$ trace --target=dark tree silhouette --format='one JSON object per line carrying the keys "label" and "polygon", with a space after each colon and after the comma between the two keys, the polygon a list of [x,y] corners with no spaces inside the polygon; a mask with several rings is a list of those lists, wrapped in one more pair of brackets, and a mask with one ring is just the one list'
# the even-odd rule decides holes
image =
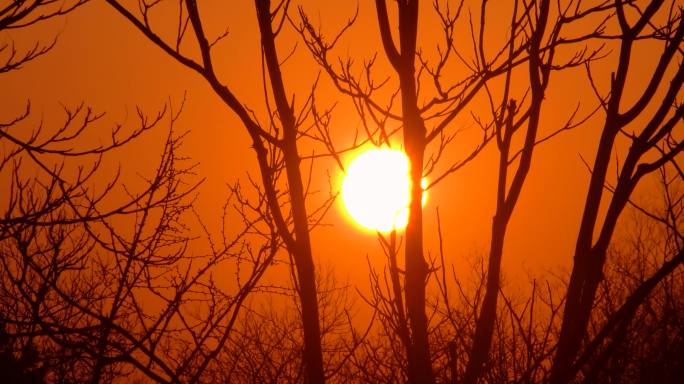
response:
{"label": "dark tree silhouette", "polygon": [[[194,179],[194,166],[178,153],[184,136],[173,129],[181,111],[168,106],[150,117],[137,109],[138,127],[131,128],[117,124],[113,130],[105,130],[102,145],[87,145],[82,138],[96,133],[106,126],[102,115],[82,105],[64,109],[64,119],[37,123],[33,116],[30,102],[24,111],[0,125],[0,178],[3,182],[0,227],[0,359],[4,378],[10,382],[109,382],[125,376],[159,382],[197,382],[226,342],[249,293],[259,289],[259,281],[280,247],[271,222],[260,206],[244,199],[237,185],[226,207],[224,221],[234,206],[244,227],[232,235],[225,231],[221,243],[209,237],[210,251],[207,255],[193,254],[187,248],[198,237],[187,232],[193,198],[198,183]],[[159,129],[167,121],[170,128],[161,147],[158,167],[148,176],[126,188],[120,173],[105,169],[104,163],[146,132]],[[0,10],[0,29],[29,28],[38,22],[63,15],[84,2],[11,1]],[[11,42],[2,47],[2,73],[19,69],[55,47],[56,39],[46,44],[37,43],[25,52]],[[217,287],[210,275],[217,270],[236,270],[236,288],[232,291]]]}
{"label": "dark tree silhouette", "polygon": [[[32,104],[0,124],[0,180],[4,181],[0,222],[0,368],[11,382],[89,382],[138,381],[166,383],[233,382],[466,382],[676,382],[684,370],[683,234],[684,174],[681,168],[684,66],[684,10],[676,0],[609,0],[583,1],[517,0],[495,10],[489,1],[434,1],[430,17],[440,23],[442,40],[432,56],[425,47],[434,43],[420,35],[424,15],[419,0],[375,1],[376,38],[383,55],[364,61],[337,57],[336,46],[355,25],[356,14],[333,37],[326,37],[303,7],[294,15],[289,1],[254,0],[262,67],[254,75],[264,91],[261,119],[223,79],[225,74],[215,66],[216,43],[229,35],[208,36],[207,13],[196,0],[129,3],[107,0],[110,6],[167,55],[201,77],[237,117],[250,138],[259,169],[259,180],[230,186],[218,237],[192,208],[200,186],[193,163],[180,154],[185,133],[177,128],[182,107],[171,102],[155,114],[137,110],[136,122],[106,130],[104,144],[90,146],[81,139],[107,124],[104,115],[81,105],[63,110],[63,118],[35,124]],[[367,135],[351,144],[389,145],[398,133],[410,161],[411,197],[407,231],[377,235],[387,263],[380,268],[368,259],[370,292],[357,292],[372,310],[370,322],[361,331],[349,307],[349,289],[315,264],[311,233],[334,202],[334,193],[315,208],[305,163],[329,155],[342,167],[339,147],[330,132],[331,110],[317,107],[318,77],[302,102],[291,96],[277,41],[287,27],[294,30],[339,94],[350,97]],[[533,166],[536,147],[572,128],[601,126],[587,191],[569,278],[533,277],[527,290],[507,284],[502,266],[508,227]],[[422,193],[471,163],[490,144],[496,144],[496,198],[489,248],[472,260],[472,271],[449,271],[443,244],[448,237],[437,212],[438,259],[423,244]],[[599,101],[577,100],[578,107],[557,127],[543,127],[549,83],[582,70]],[[106,170],[104,164],[149,131],[161,131],[168,124],[155,169],[132,181]],[[85,2],[11,1],[0,7],[0,31],[25,27],[68,13]],[[51,50],[56,39],[25,49],[9,44],[0,48],[0,73],[17,70]],[[464,154],[455,149],[462,124],[473,123],[482,133]],[[290,286],[263,281],[268,270],[290,271]],[[655,68],[643,87],[631,69],[646,62]],[[658,54],[636,61],[637,49],[659,47]],[[324,154],[301,155],[304,144],[324,147]],[[506,20],[505,33],[492,38],[492,23]],[[640,191],[660,192],[658,201],[641,198]],[[388,77],[378,69],[378,60],[387,60]],[[214,279],[232,272],[229,286]],[[482,104],[489,107],[483,116],[474,113]],[[171,8],[152,16],[162,3]],[[596,64],[613,66],[599,73]]]}
{"label": "dark tree silhouette", "polygon": [[[352,25],[354,19],[334,38],[326,40],[301,10],[298,28],[314,57],[330,76],[339,90],[353,98],[362,117],[381,128],[379,143],[388,142],[389,133],[384,130],[389,121],[399,121],[403,137],[403,145],[411,164],[411,200],[406,234],[403,293],[396,260],[396,241],[381,239],[389,261],[392,290],[386,293],[393,299],[383,299],[382,289],[376,289],[372,306],[379,306],[382,301],[392,303],[384,315],[397,318],[390,322],[405,347],[409,382],[433,382],[428,319],[426,315],[426,289],[431,268],[424,258],[422,235],[421,179],[436,170],[448,145],[455,139],[455,126],[476,99],[486,97],[491,107],[492,119],[488,122],[475,117],[483,132],[482,142],[462,159],[451,164],[431,181],[430,188],[468,163],[495,137],[500,153],[497,212],[494,216],[484,300],[477,321],[476,331],[469,354],[470,360],[465,376],[465,382],[474,382],[481,376],[490,348],[500,286],[500,269],[506,228],[530,168],[533,150],[536,145],[580,124],[586,119],[576,122],[574,113],[565,126],[543,138],[537,136],[541,108],[551,72],[579,66],[598,57],[598,51],[589,52],[581,50],[569,60],[559,63],[555,55],[557,48],[572,44],[579,44],[601,34],[604,21],[588,28],[586,33],[569,38],[564,35],[565,29],[594,14],[604,12],[611,7],[604,2],[587,7],[568,5],[553,9],[557,15],[550,23],[551,2],[545,1],[514,2],[511,10],[509,34],[501,42],[485,41],[489,18],[486,0],[479,4],[479,23],[474,27],[471,14],[468,22],[473,41],[472,63],[466,60],[465,49],[471,42],[458,39],[455,31],[459,22],[465,19],[462,1],[453,6],[435,1],[434,10],[441,24],[445,43],[438,49],[437,60],[431,61],[417,48],[419,1],[397,1],[398,26],[392,29],[386,2],[378,0],[376,4],[377,23],[384,52],[396,75],[397,88],[388,103],[379,102],[378,91],[386,82],[370,80],[375,57],[364,65],[362,72],[366,78],[354,76],[351,58],[337,67],[329,56],[342,33]],[[527,66],[529,89],[516,101],[511,89],[513,71],[522,66]],[[466,73],[463,78],[450,83],[443,80],[443,74],[455,64],[461,64]],[[511,148],[513,136],[522,126],[526,127],[523,147],[517,151]],[[401,97],[400,111],[394,111],[393,101],[396,94]],[[517,160],[517,168],[509,185],[508,171]],[[492,91],[493,84],[504,77],[502,90]],[[434,87],[433,95],[424,89]],[[372,276],[375,286],[380,281]],[[431,143],[437,150],[428,150]]]}
{"label": "dark tree silhouette", "polygon": [[[601,93],[599,85],[595,84],[589,66],[588,73],[605,114],[602,132],[595,159],[591,167],[591,177],[576,245],[573,268],[568,287],[562,326],[552,372],[552,382],[567,382],[571,377],[569,370],[578,354],[585,336],[598,287],[602,280],[607,251],[620,216],[637,186],[644,177],[677,157],[684,147],[684,142],[673,132],[676,126],[684,117],[684,109],[678,100],[684,80],[684,66],[681,61],[684,44],[684,22],[683,11],[676,1],[668,2],[657,0],[648,2],[643,9],[633,4],[616,1],[616,16],[619,27],[619,56],[606,95]],[[628,105],[623,96],[633,80],[629,76],[629,69],[634,57],[635,46],[644,41],[662,41],[663,48],[654,71],[638,100]],[[616,147],[616,140],[620,135],[625,135],[631,145],[621,166],[615,186],[608,186],[611,194],[604,200],[604,191],[607,187],[609,166]],[[607,199],[608,208],[605,218],[601,220],[598,207]],[[652,111],[648,106],[655,106]]]}
{"label": "dark tree silhouette", "polygon": [[[565,125],[539,139],[540,118],[547,88],[551,79],[552,72],[558,72],[589,64],[601,56],[600,48],[593,51],[579,50],[569,59],[559,60],[556,53],[567,45],[565,31],[574,27],[579,23],[585,23],[582,33],[572,37],[573,45],[601,36],[607,20],[604,14],[611,8],[608,2],[584,6],[555,8],[551,2],[543,0],[529,3],[514,2],[514,15],[510,28],[512,37],[522,33],[527,37],[524,48],[529,53],[526,61],[528,90],[516,100],[512,94],[513,66],[507,70],[501,101],[493,101],[490,87],[486,87],[492,112],[492,124],[495,128],[497,146],[499,150],[499,157],[496,210],[493,218],[488,262],[486,287],[464,378],[465,383],[475,383],[483,376],[485,364],[489,358],[492,337],[497,320],[497,302],[501,291],[500,276],[506,230],[530,169],[535,147],[560,133],[577,127],[587,121],[594,113],[577,120],[578,106]],[[524,133],[524,141],[519,151],[512,148],[515,133]],[[513,38],[510,42],[509,55],[513,56],[518,48]],[[586,18],[597,15],[601,17],[596,25],[589,24]],[[514,161],[518,161],[516,171],[509,176]],[[517,12],[524,14],[518,20],[515,16]],[[526,8],[535,10],[529,14],[525,14]],[[486,8],[486,2],[483,2],[482,13]],[[518,105],[519,99],[524,105]]]}
{"label": "dark tree silhouette", "polygon": [[[268,127],[263,127],[237,95],[221,80],[213,64],[212,46],[226,34],[212,41],[207,37],[196,0],[184,1],[178,4],[178,13],[184,26],[189,22],[194,32],[192,37],[185,34],[185,28],[178,27],[176,40],[167,42],[155,32],[147,17],[149,11],[160,3],[144,4],[138,16],[117,0],[108,0],[109,4],[136,27],[151,41],[176,60],[203,77],[221,99],[238,117],[250,136],[261,174],[261,182],[269,209],[282,242],[293,259],[297,289],[300,299],[304,339],[304,359],[308,383],[320,383],[324,381],[324,373],[315,272],[309,231],[317,219],[307,212],[306,204],[307,192],[301,169],[302,156],[298,153],[297,142],[301,134],[304,123],[298,116],[314,116],[315,123],[321,124],[326,113],[319,114],[314,105],[314,90],[298,111],[290,104],[280,67],[281,63],[275,44],[276,39],[287,16],[289,1],[283,0],[273,5],[268,0],[255,0],[255,5],[260,35],[265,74],[262,80],[267,83],[265,94],[265,104],[270,107],[272,102],[276,109],[268,112]],[[181,41],[192,38],[199,48],[200,57],[196,59],[180,50]],[[282,170],[285,174],[288,206],[278,191]],[[176,19],[167,21],[175,24]]]}

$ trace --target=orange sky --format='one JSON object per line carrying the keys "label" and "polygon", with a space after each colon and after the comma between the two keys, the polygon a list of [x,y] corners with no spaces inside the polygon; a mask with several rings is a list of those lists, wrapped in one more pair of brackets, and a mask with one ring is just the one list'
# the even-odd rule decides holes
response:
{"label": "orange sky", "polygon": [[[149,42],[103,2],[92,2],[66,17],[23,31],[12,31],[12,36],[26,48],[36,38],[59,35],[59,42],[52,52],[18,71],[3,75],[0,97],[0,120],[5,120],[22,110],[26,100],[31,100],[35,119],[42,115],[47,123],[54,120],[60,105],[76,105],[82,101],[99,111],[107,111],[108,121],[134,122],[135,105],[139,105],[151,114],[169,100],[177,104],[187,90],[186,108],[178,124],[181,130],[191,129],[184,148],[186,154],[199,163],[198,176],[206,178],[196,208],[214,231],[221,218],[217,213],[227,193],[226,184],[231,184],[248,173],[256,174],[255,162],[246,133],[235,117],[199,76],[177,63]],[[530,269],[536,273],[567,267],[570,262],[589,175],[579,156],[592,162],[600,126],[596,119],[539,147],[535,151],[532,168],[507,233],[503,271],[508,276]],[[437,239],[435,209],[439,207],[445,239],[445,249],[448,260],[460,266],[465,256],[487,252],[491,220],[494,210],[497,154],[495,146],[491,146],[472,163],[432,189],[425,207],[424,231],[427,251],[435,256]],[[212,35],[220,33],[227,24],[231,33],[217,48],[215,59],[221,78],[245,103],[258,112],[263,111],[259,65],[260,59],[255,12],[250,1],[230,2],[230,6],[222,6],[225,2],[215,0],[199,4]],[[375,236],[349,223],[339,202],[326,218],[327,226],[316,230],[313,236],[314,256],[324,264],[331,265],[342,276],[356,281],[365,280],[365,255],[382,260]],[[552,78],[542,115],[542,137],[558,128],[580,101],[582,116],[596,105],[581,70]],[[359,62],[381,48],[371,1],[359,3],[359,19],[337,48],[336,55],[356,57]],[[127,178],[153,169],[163,137],[158,130],[156,135],[147,135],[124,150],[109,165],[120,162]],[[359,119],[348,100],[334,91],[324,76],[320,92],[321,104],[340,102],[333,117],[333,132],[342,143],[350,141]],[[301,43],[283,70],[288,91],[303,94],[309,89],[318,69]],[[323,30],[332,33],[354,12],[354,2],[325,2],[309,0],[301,2],[314,20],[322,20]],[[467,129],[453,145],[444,164],[463,158],[476,143],[481,135],[470,119],[468,112],[487,114],[480,103],[475,103],[453,126]],[[419,44],[427,52],[433,52],[440,38],[426,0],[420,27]],[[328,171],[339,189],[340,172],[333,163],[322,161],[314,167],[314,184],[324,195],[328,193],[327,177]],[[280,56],[284,57],[298,38],[289,30],[279,42]],[[389,74],[389,67],[382,53],[378,57],[378,79]],[[650,72],[648,66],[636,66],[632,76],[645,79]],[[497,24],[492,22],[492,40],[497,36]],[[597,71],[604,86],[607,73]],[[609,56],[604,66],[614,63],[614,56]],[[633,88],[634,97],[640,90]]]}

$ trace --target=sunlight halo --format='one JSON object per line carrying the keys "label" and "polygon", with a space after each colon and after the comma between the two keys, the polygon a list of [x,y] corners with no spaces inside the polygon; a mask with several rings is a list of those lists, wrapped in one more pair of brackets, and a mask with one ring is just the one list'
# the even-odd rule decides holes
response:
{"label": "sunlight halo", "polygon": [[[344,205],[351,218],[366,229],[388,233],[394,229],[404,229],[408,222],[409,188],[410,184],[409,171],[409,162],[405,152],[386,148],[379,149],[366,150],[353,159],[349,165],[342,186],[342,197]],[[422,204],[425,205],[425,193],[423,193]],[[425,179],[420,183],[425,185]]]}

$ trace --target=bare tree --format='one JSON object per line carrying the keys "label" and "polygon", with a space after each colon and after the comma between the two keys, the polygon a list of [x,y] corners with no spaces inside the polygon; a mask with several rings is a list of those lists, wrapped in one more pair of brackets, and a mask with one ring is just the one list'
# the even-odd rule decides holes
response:
{"label": "bare tree", "polygon": [[660,167],[661,202],[657,205],[651,202],[641,205],[632,201],[625,211],[631,214],[621,222],[616,231],[620,240],[608,249],[604,278],[599,284],[595,305],[587,332],[587,343],[572,366],[569,376],[579,374],[583,381],[588,382],[610,377],[621,377],[628,382],[655,380],[662,382],[673,382],[681,370],[681,358],[675,357],[682,344],[682,304],[678,297],[682,289],[680,267],[684,262],[684,253],[682,249],[682,184],[684,180],[675,161]]}
{"label": "bare tree", "polygon": [[[339,67],[329,55],[341,36],[353,23],[353,18],[336,37],[328,39],[313,25],[304,11],[300,8],[300,21],[297,26],[309,49],[340,91],[352,97],[366,127],[374,125],[378,128],[366,128],[370,136],[380,136],[375,142],[389,144],[391,129],[388,122],[394,121],[400,124],[403,136],[403,145],[410,162],[410,188],[409,219],[405,234],[404,259],[405,268],[403,287],[399,281],[395,250],[390,250],[390,271],[394,288],[389,294],[395,297],[388,302],[397,304],[394,313],[400,316],[396,330],[406,352],[408,378],[410,382],[434,382],[428,336],[428,319],[426,315],[426,289],[430,268],[424,256],[422,213],[421,203],[423,190],[421,181],[425,175],[424,168],[433,169],[443,150],[454,137],[444,133],[450,123],[479,91],[487,80],[502,73],[512,63],[508,60],[500,60],[485,69],[485,63],[462,81],[453,85],[443,85],[440,76],[449,58],[459,55],[454,44],[454,25],[461,12],[462,3],[458,3],[454,11],[448,6],[444,10],[435,2],[435,8],[443,23],[445,41],[438,62],[431,66],[418,55],[417,45],[419,1],[397,1],[398,23],[396,30],[398,45],[394,40],[386,2],[379,0],[375,2],[380,36],[385,55],[394,71],[397,87],[387,103],[379,101],[377,93],[387,81],[374,81],[372,74],[375,57],[365,63],[359,76],[355,75],[351,59],[339,60]],[[483,141],[465,159],[454,164],[436,178],[434,182],[455,171],[473,158],[491,138],[491,131],[485,130]],[[422,103],[419,97],[421,78],[428,73],[436,89],[436,96]],[[432,141],[439,142],[439,149],[434,157],[426,159],[426,146]],[[395,111],[394,99],[397,95],[401,98],[400,111]],[[429,130],[425,123],[432,119],[439,120]]]}
{"label": "bare tree", "polygon": [[[206,232],[210,252],[204,255],[189,251],[189,245],[199,239],[189,233],[195,191],[201,181],[194,181],[194,167],[179,152],[184,135],[173,128],[182,110],[167,106],[150,117],[137,109],[138,127],[119,124],[103,133],[107,140],[99,145],[84,145],[82,137],[96,133],[105,126],[104,115],[82,105],[64,109],[63,121],[35,123],[30,102],[24,111],[0,125],[0,140],[3,150],[0,160],[0,179],[4,181],[0,229],[0,336],[2,341],[0,364],[11,382],[110,382],[123,376],[159,382],[198,382],[232,335],[232,329],[249,294],[259,288],[259,281],[281,247],[272,222],[264,210],[265,197],[260,194],[255,202],[245,199],[236,185],[225,207],[223,235],[219,242]],[[168,122],[170,128],[160,148],[158,168],[136,183],[142,187],[127,186],[119,171],[112,176],[102,165],[139,136]],[[69,12],[84,2],[11,1],[0,10],[0,29],[23,28]],[[21,68],[55,47],[56,40],[23,51],[10,43],[2,47],[2,73]],[[235,270],[236,286],[227,289],[216,285],[211,275],[220,270]],[[244,225],[234,233],[229,233],[226,221],[229,217]]]}
{"label": "bare tree", "polygon": [[[250,293],[261,288],[259,282],[280,248],[273,223],[264,212],[265,199],[261,195],[255,203],[244,199],[237,186],[226,204],[222,236],[217,240],[207,232],[208,255],[189,251],[189,245],[199,240],[188,232],[197,183],[192,181],[194,168],[178,152],[183,136],[171,130],[162,149],[159,165],[141,188],[126,187],[117,176],[103,184],[102,158],[114,151],[78,147],[75,139],[93,120],[73,120],[45,141],[46,129],[40,129],[29,141],[7,144],[9,159],[2,175],[11,181],[6,209],[1,220],[0,259],[0,324],[7,347],[2,350],[12,359],[27,362],[26,374],[37,372],[48,380],[109,382],[119,377],[129,376],[157,382],[195,382],[205,378],[225,345],[233,335],[232,330]],[[235,286],[216,285],[213,276],[216,272],[235,270]],[[164,120],[161,113],[152,120],[140,115],[142,128],[133,132],[149,130]],[[229,217],[244,226],[231,235],[227,230]],[[13,124],[5,133],[27,128],[24,124]],[[169,121],[172,127],[179,114],[171,111]],[[69,148],[66,153],[50,151],[64,145]],[[34,160],[37,165],[29,168],[22,161]],[[25,169],[42,169],[37,176]]]}
{"label": "bare tree", "polygon": [[[593,50],[573,47],[602,35],[608,18],[607,13],[611,8],[610,1],[584,6],[579,3],[558,4],[556,9],[550,1],[533,1],[528,3],[514,2],[514,12],[510,28],[511,36],[523,35],[527,37],[522,44],[528,55],[526,63],[529,88],[516,99],[512,93],[513,67],[507,69],[501,101],[494,101],[490,86],[486,86],[499,153],[499,159],[496,210],[493,218],[488,263],[486,288],[465,373],[464,382],[475,383],[482,376],[489,353],[497,315],[497,299],[501,292],[500,275],[506,230],[530,169],[535,147],[564,131],[577,127],[587,121],[597,110],[587,113],[587,117],[577,118],[579,104],[565,124],[543,137],[539,137],[540,118],[546,92],[552,73],[587,65],[601,57],[600,47]],[[575,34],[570,38],[565,31],[593,16],[599,16],[596,25],[585,25],[581,34]],[[524,140],[521,148],[517,151],[511,147],[516,133],[524,133]],[[570,59],[558,59],[557,51],[568,48],[576,50]],[[518,48],[515,39],[511,39],[508,51],[511,57]],[[509,172],[517,160],[517,166],[509,182]],[[482,14],[486,12],[486,2],[482,2]],[[532,292],[534,301],[535,288]]]}
{"label": "bare tree", "polygon": [[[353,15],[337,34],[327,38],[301,7],[297,19],[290,14],[290,1],[254,0],[260,43],[263,116],[254,111],[223,80],[224,73],[214,65],[217,43],[229,35],[210,36],[196,0],[140,2],[136,8],[115,0],[107,0],[111,7],[170,57],[202,77],[240,121],[251,140],[259,168],[259,181],[231,185],[218,236],[192,208],[199,184],[193,166],[180,152],[185,134],[176,129],[181,108],[166,107],[149,115],[138,109],[136,127],[116,125],[105,145],[85,146],[78,139],[105,123],[102,115],[82,106],[64,109],[64,122],[33,126],[31,105],[0,125],[0,177],[9,187],[0,218],[0,368],[17,367],[12,380],[113,382],[121,379],[164,383],[232,381],[345,382],[567,382],[617,379],[636,383],[655,370],[681,372],[681,363],[663,356],[684,350],[684,307],[681,300],[682,233],[681,154],[684,12],[675,0],[599,0],[594,2],[534,0],[512,2],[505,10],[506,34],[491,39],[491,3],[434,1],[431,15],[442,27],[437,53],[430,56],[419,38],[421,4],[418,0],[396,1],[396,13],[382,0],[374,2],[380,44],[391,72],[388,78],[378,71],[375,55],[365,62],[336,56],[335,47],[356,21]],[[389,145],[398,132],[411,164],[409,220],[405,233],[377,234],[387,264],[379,269],[369,261],[370,293],[358,293],[372,308],[372,320],[364,331],[355,327],[345,287],[314,266],[311,234],[333,202],[334,193],[312,210],[311,172],[302,167],[322,155],[302,156],[302,143],[321,146],[343,168],[329,129],[331,110],[317,107],[317,78],[302,103],[287,93],[285,61],[275,45],[283,29],[293,27],[339,93],[349,96],[373,145]],[[567,292],[551,279],[532,278],[529,290],[510,291],[501,271],[507,229],[530,172],[536,147],[565,131],[592,122],[596,112],[603,112],[601,136],[594,161]],[[498,178],[489,249],[474,263],[471,277],[448,270],[438,215],[439,261],[423,245],[422,193],[468,164],[491,142],[498,148]],[[598,99],[596,110],[579,105],[563,124],[544,133],[541,125],[549,82],[582,66]],[[159,164],[133,185],[119,175],[105,179],[102,163],[136,138],[167,123],[169,128],[159,152]],[[0,29],[24,27],[66,13],[83,3],[13,1],[0,9]],[[626,108],[637,46],[662,44],[655,71],[636,100]],[[1,73],[18,69],[53,48],[53,41],[24,51],[9,44],[2,49]],[[461,125],[473,122],[482,134],[464,155],[453,150]],[[601,84],[593,61],[613,59],[604,47],[618,46],[616,71]],[[663,208],[637,202],[636,188],[651,190],[656,183],[663,189]],[[263,277],[271,270],[290,272],[290,285],[265,284]],[[621,224],[641,230],[636,238],[616,238]],[[485,116],[474,114],[479,102],[490,107]],[[176,11],[159,18],[162,2]],[[614,182],[607,171],[613,163],[618,171]],[[233,273],[231,281],[216,281],[228,271]],[[288,304],[268,305],[282,296]],[[635,225],[623,212],[638,215]],[[163,33],[175,25],[173,37]]]}
{"label": "bare tree", "polygon": [[[495,137],[501,154],[496,213],[494,217],[485,297],[479,316],[465,381],[474,382],[480,376],[487,357],[496,316],[500,269],[506,228],[529,170],[535,145],[579,124],[571,118],[567,124],[546,137],[538,139],[537,134],[541,107],[551,71],[574,67],[596,58],[597,52],[581,51],[568,62],[556,63],[555,51],[560,46],[581,43],[602,32],[602,22],[582,36],[567,37],[563,35],[564,27],[594,13],[605,11],[608,7],[603,3],[585,9],[574,3],[558,7],[556,19],[549,23],[550,2],[515,2],[512,7],[509,32],[502,42],[485,41],[489,20],[486,0],[479,3],[479,18],[476,25],[472,13],[466,18],[463,9],[470,5],[435,2],[433,8],[442,28],[444,42],[439,46],[435,61],[417,47],[419,1],[397,1],[398,25],[393,29],[385,1],[376,1],[377,23],[384,52],[396,75],[396,87],[387,103],[380,102],[378,92],[386,83],[372,78],[375,56],[361,68],[362,76],[355,75],[351,58],[336,65],[330,54],[343,33],[355,20],[350,21],[336,37],[327,39],[309,20],[304,11],[300,11],[299,30],[317,61],[324,68],[340,91],[351,96],[366,125],[378,125],[379,132],[367,128],[369,135],[378,135],[377,143],[389,143],[389,122],[398,121],[403,135],[403,145],[411,164],[411,200],[405,237],[404,282],[401,286],[397,264],[394,234],[391,241],[381,239],[389,265],[391,289],[384,294],[376,288],[372,305],[390,302],[388,316],[394,316],[398,322],[392,326],[405,347],[409,382],[430,382],[434,380],[432,372],[428,320],[426,316],[426,287],[431,269],[424,256],[422,235],[421,179],[434,172],[429,188],[468,163]],[[439,163],[458,130],[453,128],[477,98],[488,100],[493,118],[488,123],[475,115],[475,120],[483,132],[482,141],[470,152],[441,171]],[[528,66],[530,98],[527,91],[516,101],[511,89],[513,71],[524,65]],[[512,136],[524,125],[526,130],[523,148],[517,151],[511,148]],[[446,82],[443,75],[454,65],[464,69],[466,74],[462,79]],[[468,23],[466,29],[471,34],[472,42],[458,39],[456,32],[461,21]],[[508,171],[517,162],[517,168],[509,188]],[[499,90],[491,91],[497,79],[504,86]],[[394,98],[401,97],[400,109],[394,106]],[[387,294],[393,299],[382,299]],[[431,143],[436,149],[428,150]]]}
{"label": "bare tree", "polygon": [[[595,159],[591,167],[591,177],[576,245],[573,268],[568,287],[563,322],[552,372],[551,382],[568,382],[571,378],[570,369],[579,352],[585,336],[598,287],[603,278],[603,272],[608,248],[618,221],[633,192],[642,179],[676,157],[684,149],[684,144],[674,130],[684,116],[684,110],[678,100],[684,80],[684,66],[681,61],[684,26],[681,7],[674,1],[668,3],[657,0],[647,2],[643,8],[633,3],[616,2],[616,16],[619,27],[618,39],[620,46],[615,72],[611,76],[607,94],[601,93],[599,85],[595,83],[589,66],[587,66],[588,76],[596,92],[605,114],[602,131]],[[625,91],[632,86],[628,68],[633,64],[635,46],[643,41],[662,41],[663,48],[654,72],[639,98],[629,105],[625,105]],[[611,194],[604,200],[604,191],[608,183],[608,169],[613,155],[616,150],[616,140],[623,135],[631,145],[620,167],[615,185],[609,187]],[[599,206],[607,199],[608,208],[605,218],[601,221]]]}
{"label": "bare tree", "polygon": [[[289,102],[275,41],[287,17],[289,1],[285,0],[273,5],[268,0],[255,0],[255,5],[261,41],[264,90],[264,103],[268,109],[267,124],[263,126],[250,110],[220,77],[213,63],[213,47],[217,41],[225,38],[227,34],[223,34],[214,39],[207,36],[196,0],[189,0],[178,3],[176,19],[166,21],[172,26],[180,19],[174,41],[166,41],[155,31],[148,16],[160,2],[143,3],[138,15],[116,0],[108,0],[109,4],[154,43],[174,59],[203,77],[221,99],[237,116],[250,136],[261,174],[261,183],[269,209],[269,214],[273,219],[280,238],[293,260],[297,290],[301,307],[304,341],[304,357],[307,382],[320,383],[324,381],[324,371],[314,263],[309,230],[319,221],[320,214],[326,211],[332,200],[324,203],[324,209],[315,209],[312,214],[307,212],[306,201],[309,192],[301,168],[302,157],[298,151],[298,139],[305,134],[303,127],[307,118],[324,133],[328,112],[316,109],[314,95],[315,87],[298,110]],[[181,52],[182,42],[192,40],[199,46],[200,58],[195,58],[189,53]],[[286,197],[279,194],[280,185],[285,185],[287,190]],[[188,23],[192,27],[193,35],[186,34]]]}

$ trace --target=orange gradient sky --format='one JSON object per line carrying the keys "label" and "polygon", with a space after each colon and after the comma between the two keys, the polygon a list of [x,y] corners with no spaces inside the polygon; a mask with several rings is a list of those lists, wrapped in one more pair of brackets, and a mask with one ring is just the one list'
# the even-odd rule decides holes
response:
{"label": "orange gradient sky", "polygon": [[[36,39],[48,41],[57,35],[59,41],[53,51],[19,70],[2,76],[0,120],[5,121],[23,110],[27,100],[31,100],[33,125],[42,118],[47,126],[60,118],[60,105],[72,106],[83,102],[97,111],[107,112],[102,133],[106,136],[113,122],[135,123],[135,106],[152,114],[168,101],[177,106],[185,93],[188,101],[176,128],[191,131],[185,140],[184,153],[199,163],[198,178],[206,178],[195,207],[212,231],[219,231],[220,209],[229,190],[226,185],[258,173],[248,137],[239,121],[199,76],[177,63],[151,43],[103,2],[92,2],[65,17],[11,33],[20,48],[29,48]],[[580,157],[592,162],[601,125],[597,118],[584,125],[562,134],[536,148],[532,168],[507,232],[503,269],[506,277],[531,272],[559,271],[570,264],[589,174]],[[434,257],[438,253],[436,211],[439,207],[447,261],[460,266],[468,256],[487,252],[495,200],[498,153],[492,144],[471,163],[432,188],[423,212],[426,252]],[[229,27],[229,36],[216,47],[215,62],[221,79],[251,108],[263,116],[259,42],[255,12],[250,1],[227,2],[216,0],[199,4],[212,36]],[[331,265],[340,276],[364,284],[366,257],[385,262],[374,234],[362,230],[347,218],[340,198],[324,222],[313,234],[314,257],[323,265]],[[541,138],[559,128],[579,103],[582,117],[597,105],[582,68],[552,78],[542,116]],[[359,1],[358,20],[341,41],[334,54],[341,57],[355,57],[358,63],[378,52],[377,79],[391,75],[381,48],[372,1]],[[277,44],[282,58],[296,46],[295,54],[283,66],[286,86],[302,100],[320,71],[295,33],[288,27]],[[109,160],[109,168],[121,164],[125,179],[134,180],[136,173],[152,172],[164,137],[162,129],[141,138]],[[320,105],[338,104],[332,117],[332,131],[341,148],[351,143],[361,121],[348,99],[334,90],[327,78],[322,75],[318,97]],[[462,130],[442,161],[442,169],[466,156],[479,141],[482,133],[472,120],[470,113],[488,116],[484,99],[473,102],[451,128]],[[299,2],[325,33],[332,34],[354,14],[356,2],[306,0]],[[321,193],[310,202],[312,208],[329,194],[329,180],[335,192],[339,191],[343,174],[332,160],[320,160],[312,166],[312,186]],[[419,44],[427,55],[434,55],[441,38],[429,1],[422,4]],[[606,61],[595,66],[599,84],[606,85],[607,69],[616,60],[608,45]],[[490,23],[491,40],[497,47],[502,43],[504,20]],[[653,70],[648,64],[634,66],[630,76],[644,80]],[[322,153],[322,148],[304,145],[301,154]],[[162,10],[157,16],[160,27],[172,13]],[[639,190],[636,198],[649,198],[649,190]],[[490,10],[495,18],[499,2],[493,2]],[[446,74],[459,79],[458,67]],[[345,154],[341,159],[347,163],[354,154]],[[634,88],[630,97],[639,96],[640,89]],[[302,167],[308,173],[308,163]]]}

